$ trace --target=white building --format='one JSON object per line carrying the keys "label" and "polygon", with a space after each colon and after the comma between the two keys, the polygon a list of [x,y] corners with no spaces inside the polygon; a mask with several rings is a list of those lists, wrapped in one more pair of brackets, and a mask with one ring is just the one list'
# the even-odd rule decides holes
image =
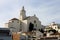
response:
{"label": "white building", "polygon": [[19,30],[20,28],[20,24],[19,19],[15,18],[14,18],[10,20],[9,21],[9,22],[4,25],[8,28],[9,28],[14,32],[21,31]]}
{"label": "white building", "polygon": [[32,29],[36,29],[37,30],[41,28],[43,28],[40,21],[39,20],[36,16],[37,15],[31,16],[26,17],[26,12],[23,6],[22,9],[21,9],[19,18],[20,19],[14,18],[10,20],[9,21],[9,22],[5,24],[5,27],[11,28],[13,32],[23,31],[24,32],[32,31]]}
{"label": "white building", "polygon": [[49,27],[58,31],[58,25],[54,22],[52,22],[49,26]]}
{"label": "white building", "polygon": [[60,24],[53,22],[49,24],[45,29],[45,30],[49,30],[54,29],[60,33]]}

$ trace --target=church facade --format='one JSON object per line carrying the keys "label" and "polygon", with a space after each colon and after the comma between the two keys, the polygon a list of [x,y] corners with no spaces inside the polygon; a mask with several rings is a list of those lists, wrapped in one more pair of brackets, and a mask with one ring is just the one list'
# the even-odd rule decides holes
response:
{"label": "church facade", "polygon": [[38,30],[42,28],[43,28],[41,24],[41,20],[40,22],[39,19],[35,16],[37,15],[31,16],[26,17],[28,16],[26,16],[26,12],[23,6],[21,10],[20,9],[20,14],[19,19],[15,18],[12,18],[11,21],[10,19],[8,23],[5,23],[5,27],[9,28],[14,32],[20,32],[18,31],[26,32],[34,30]]}

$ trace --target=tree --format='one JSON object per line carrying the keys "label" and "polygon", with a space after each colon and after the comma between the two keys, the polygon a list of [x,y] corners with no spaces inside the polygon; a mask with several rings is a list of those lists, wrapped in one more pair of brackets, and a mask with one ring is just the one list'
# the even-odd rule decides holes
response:
{"label": "tree", "polygon": [[58,32],[54,29],[50,30],[49,29],[49,33],[51,31],[54,33]]}
{"label": "tree", "polygon": [[43,29],[39,29],[40,32],[44,33],[44,30]]}

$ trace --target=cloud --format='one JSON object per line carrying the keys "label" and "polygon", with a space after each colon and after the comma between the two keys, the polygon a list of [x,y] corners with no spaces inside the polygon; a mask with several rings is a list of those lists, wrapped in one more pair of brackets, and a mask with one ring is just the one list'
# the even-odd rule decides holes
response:
{"label": "cloud", "polygon": [[[36,1],[36,4],[35,4],[35,1],[34,4],[31,5],[32,7],[30,8],[31,10],[32,11],[31,14],[32,14],[32,12],[34,12],[38,17],[41,20],[42,24],[44,24],[45,25],[48,24],[50,22],[54,21],[54,20],[58,19],[59,20],[60,16],[59,16],[60,13],[59,11],[60,11],[60,6],[59,3],[60,3],[60,0],[51,0],[51,1],[48,1],[46,0],[46,1],[43,1],[40,3],[40,1],[38,2]],[[37,5],[38,5],[38,8]],[[33,11],[33,10],[35,10]],[[40,4],[39,4],[40,3]],[[35,5],[34,4],[35,4]],[[57,21],[56,21],[57,22]]]}
{"label": "cloud", "polygon": [[36,15],[39,19],[43,25],[46,25],[51,22],[54,21],[58,22],[60,19],[60,0],[0,0],[0,26],[3,26],[4,22],[5,23],[9,20],[14,17],[19,18],[19,16],[20,10],[22,6],[25,6],[26,14],[28,16],[33,16],[35,13]]}

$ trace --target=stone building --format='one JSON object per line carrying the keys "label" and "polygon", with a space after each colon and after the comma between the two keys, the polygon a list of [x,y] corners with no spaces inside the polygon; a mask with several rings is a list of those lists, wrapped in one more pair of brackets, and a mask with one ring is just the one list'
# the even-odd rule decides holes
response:
{"label": "stone building", "polygon": [[18,31],[26,32],[34,30],[32,29],[40,30],[38,29],[43,28],[41,24],[41,20],[40,22],[39,19],[35,16],[37,15],[32,16],[28,16],[27,18],[26,13],[26,12],[23,6],[21,10],[20,9],[20,14],[19,19],[15,18],[13,18],[10,20],[9,21],[9,22],[5,24],[5,27],[9,28],[14,32],[20,32]]}

